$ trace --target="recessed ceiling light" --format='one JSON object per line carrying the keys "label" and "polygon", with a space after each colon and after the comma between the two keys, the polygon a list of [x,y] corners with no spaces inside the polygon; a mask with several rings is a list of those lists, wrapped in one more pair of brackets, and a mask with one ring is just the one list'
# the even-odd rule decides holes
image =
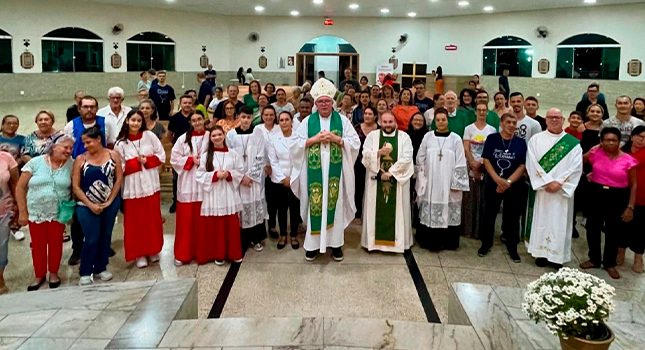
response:
{"label": "recessed ceiling light", "polygon": [[263,6],[259,5],[258,5],[254,7],[255,11],[258,12],[262,12],[266,9]]}
{"label": "recessed ceiling light", "polygon": [[354,10],[355,10],[359,8],[359,5],[355,3],[353,3],[349,5],[349,9]]}
{"label": "recessed ceiling light", "polygon": [[177,0],[164,0],[168,3],[173,3]]}
{"label": "recessed ceiling light", "polygon": [[584,0],[584,3],[587,4],[595,4],[596,2],[596,0]]}
{"label": "recessed ceiling light", "polygon": [[300,12],[296,10],[292,10],[290,13],[291,16],[299,16],[300,14]]}
{"label": "recessed ceiling light", "polygon": [[491,12],[494,11],[494,7],[489,5],[490,6],[487,6],[483,7],[483,11],[487,12]]}
{"label": "recessed ceiling light", "polygon": [[439,0],[430,0],[430,2],[434,3],[439,2]]}
{"label": "recessed ceiling light", "polygon": [[323,3],[323,0],[313,0],[313,3],[317,5],[319,5]]}
{"label": "recessed ceiling light", "polygon": [[469,6],[471,4],[467,1],[460,1],[456,4],[458,4],[458,6],[463,7]]}
{"label": "recessed ceiling light", "polygon": [[386,14],[390,12],[391,11],[387,8],[381,8],[380,11],[382,14]]}
{"label": "recessed ceiling light", "polygon": [[416,15],[416,12],[409,12],[407,15],[410,17],[416,17],[417,13]]}

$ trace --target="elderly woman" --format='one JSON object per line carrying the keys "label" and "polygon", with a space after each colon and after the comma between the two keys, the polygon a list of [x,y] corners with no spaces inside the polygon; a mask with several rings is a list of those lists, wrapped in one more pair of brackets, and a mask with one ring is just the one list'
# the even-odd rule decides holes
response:
{"label": "elderly woman", "polygon": [[634,258],[632,270],[637,273],[644,273],[643,253],[645,252],[645,236],[642,231],[645,224],[645,126],[636,126],[632,131],[631,136],[631,140],[623,147],[623,151],[629,154],[638,161],[638,165],[635,169],[637,186],[633,220],[630,226],[630,236],[626,239],[619,243],[617,262],[620,264],[624,261],[624,257],[627,246],[634,252]]}
{"label": "elderly woman", "polygon": [[302,97],[302,90],[300,87],[296,86],[292,88],[292,96],[289,100],[289,103],[291,103],[296,111],[299,110],[299,106],[300,100]]}
{"label": "elderly woman", "polygon": [[[621,131],[617,128],[608,127],[601,130],[600,135],[601,142],[599,147],[594,147],[584,155],[584,160],[591,164],[592,169],[589,178],[588,198],[595,203],[589,209],[589,215],[586,223],[589,260],[580,264],[581,269],[598,268],[602,265],[612,279],[619,279],[620,275],[616,268],[619,242],[624,241],[628,231],[628,222],[632,220],[637,189],[635,168],[638,163],[633,157],[620,150]],[[601,254],[601,230],[605,232],[604,253]]]}
{"label": "elderly woman", "polygon": [[73,206],[70,202],[71,196],[71,177],[73,160],[70,158],[75,139],[63,134],[53,141],[46,154],[34,157],[24,166],[16,190],[16,198],[19,210],[18,223],[22,226],[28,225],[31,238],[32,257],[35,279],[32,284],[27,287],[28,291],[38,290],[45,281],[49,271],[49,289],[59,288],[61,281],[58,273],[62,254],[64,225],[72,218]]}
{"label": "elderly woman", "polygon": [[158,116],[154,102],[149,99],[141,101],[137,110],[141,111],[144,117],[144,122],[146,125],[146,129],[152,132],[156,135],[159,140],[162,140],[166,132],[165,128],[162,124],[158,122]]}
{"label": "elderly woman", "polygon": [[[0,189],[2,194],[0,197],[0,294],[8,293],[8,289],[6,288],[3,274],[5,269],[8,264],[8,245],[10,229],[10,223],[15,214],[14,213],[13,199],[15,198],[15,193],[16,183],[18,179],[18,165],[15,159],[7,152],[0,151]],[[61,235],[61,247],[62,245],[62,232]]]}
{"label": "elderly woman", "polygon": [[23,156],[26,161],[38,156],[43,155],[48,153],[54,141],[60,137],[63,133],[62,130],[58,130],[54,129],[55,118],[52,112],[43,110],[43,111],[38,112],[35,118],[35,122],[37,126],[37,130],[27,136],[26,136]]}

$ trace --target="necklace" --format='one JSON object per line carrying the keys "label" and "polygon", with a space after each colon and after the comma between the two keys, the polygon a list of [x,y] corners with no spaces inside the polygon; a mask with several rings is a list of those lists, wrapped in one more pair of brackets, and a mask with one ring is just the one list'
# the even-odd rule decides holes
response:
{"label": "necklace", "polygon": [[203,142],[204,135],[202,135],[197,138],[195,138],[191,139],[191,141],[196,143],[195,147],[197,150],[196,154],[192,154],[197,156],[200,157],[202,152]]}
{"label": "necklace", "polygon": [[242,142],[243,146],[243,159],[245,163],[247,160],[247,148],[250,137],[246,137],[246,142]]}
{"label": "necklace", "polygon": [[133,141],[131,141],[134,148],[138,156],[141,156],[140,150],[141,146],[141,139],[138,140],[138,144]]}
{"label": "necklace", "polygon": [[[447,137],[445,137],[443,141],[444,142],[440,144],[440,150],[438,155],[439,159],[439,161],[442,161],[443,155],[442,151],[445,144],[447,140]],[[437,139],[437,144],[439,147],[439,142]],[[435,132],[435,136],[436,138],[436,134]],[[438,140],[438,137],[437,138]]]}
{"label": "necklace", "polygon": [[224,153],[222,158],[222,162],[220,162],[219,158],[216,153],[215,155],[214,153],[214,158],[217,162],[218,168],[218,170],[224,170],[223,168],[223,164],[225,164],[225,162],[226,152],[221,152]]}
{"label": "necklace", "polygon": [[504,152],[504,153],[508,153],[510,148],[512,144],[513,139],[512,136],[509,142],[508,147],[506,144],[503,137],[501,139],[505,149]]}

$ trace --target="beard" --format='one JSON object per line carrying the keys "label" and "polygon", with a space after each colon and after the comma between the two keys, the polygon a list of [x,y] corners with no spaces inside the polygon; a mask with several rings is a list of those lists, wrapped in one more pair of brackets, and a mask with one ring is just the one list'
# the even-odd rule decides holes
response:
{"label": "beard", "polygon": [[396,127],[392,126],[388,126],[386,127],[382,127],[383,131],[388,134],[389,134],[395,131],[396,129]]}

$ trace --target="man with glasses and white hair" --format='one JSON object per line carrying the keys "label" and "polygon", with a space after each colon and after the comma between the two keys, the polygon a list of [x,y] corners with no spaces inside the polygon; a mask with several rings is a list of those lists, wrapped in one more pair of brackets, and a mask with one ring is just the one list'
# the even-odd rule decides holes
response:
{"label": "man with glasses and white hair", "polygon": [[97,111],[97,115],[102,116],[106,118],[106,122],[112,124],[116,129],[114,130],[120,130],[123,123],[127,115],[131,111],[131,107],[122,105],[124,98],[124,90],[119,87],[111,87],[108,91],[108,98],[109,104],[102,108]]}

